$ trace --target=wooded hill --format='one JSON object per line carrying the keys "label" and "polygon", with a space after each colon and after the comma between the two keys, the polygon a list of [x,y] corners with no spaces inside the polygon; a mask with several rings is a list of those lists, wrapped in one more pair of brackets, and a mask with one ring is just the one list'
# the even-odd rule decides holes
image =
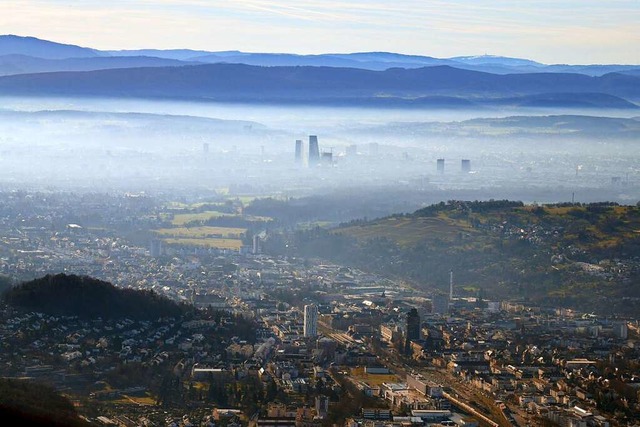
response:
{"label": "wooded hill", "polygon": [[50,275],[21,284],[5,292],[3,298],[7,304],[17,308],[45,313],[53,315],[72,316],[77,316],[81,318],[100,318],[107,319],[128,318],[138,320],[153,320],[166,317],[178,317],[188,312],[191,308],[185,305],[181,305],[151,291],[118,288],[110,283],[84,276],[59,274]]}
{"label": "wooded hill", "polygon": [[9,425],[39,426],[60,427],[81,427],[91,425],[79,417],[70,401],[57,393],[51,388],[45,385],[22,380],[0,378],[0,418]]}
{"label": "wooded hill", "polygon": [[452,201],[427,207],[408,215],[396,215],[371,221],[354,221],[333,229],[317,228],[274,237],[265,243],[265,248],[275,253],[298,253],[305,256],[315,256],[408,280],[423,289],[448,289],[449,271],[454,270],[456,294],[463,296],[481,296],[487,299],[521,299],[545,305],[559,305],[603,313],[636,314],[640,313],[640,207],[605,203],[584,205],[572,204],[545,206],[526,206],[520,202],[506,201],[471,202]]}

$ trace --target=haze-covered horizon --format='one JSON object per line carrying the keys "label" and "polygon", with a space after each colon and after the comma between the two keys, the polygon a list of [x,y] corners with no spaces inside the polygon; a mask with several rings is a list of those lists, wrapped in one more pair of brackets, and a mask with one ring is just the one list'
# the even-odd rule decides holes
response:
{"label": "haze-covered horizon", "polygon": [[[0,36],[0,127],[0,186],[5,189],[95,192],[99,191],[167,193],[197,198],[205,194],[260,197],[325,197],[353,207],[336,211],[334,221],[411,211],[430,203],[455,199],[513,199],[533,203],[610,201],[635,204],[640,197],[639,151],[636,146],[640,133],[640,78],[636,66],[548,66],[526,59],[486,56],[443,59],[382,53],[313,56],[253,54],[229,51],[208,56],[206,51],[172,51],[108,52],[31,38]],[[317,165],[309,160],[308,136],[318,135],[320,160]],[[294,159],[294,141],[303,140],[302,160]],[[444,172],[436,168],[437,159],[445,159]]]}
{"label": "haze-covered horizon", "polygon": [[[484,200],[507,198],[539,203],[612,201],[634,205],[640,198],[637,139],[640,134],[640,121],[636,110],[518,109],[457,110],[296,106],[128,99],[5,97],[0,115],[1,174],[0,185],[5,189],[47,189],[57,191],[107,192],[140,191],[189,195],[216,194],[263,197],[279,196],[300,198],[322,196],[330,199],[350,194],[351,202],[363,202],[356,212],[379,216],[399,211],[408,212],[430,203],[459,198]],[[308,135],[317,135],[321,152],[331,153],[331,159],[310,168],[308,161]],[[298,138],[304,142],[303,163],[295,163],[294,144]],[[436,172],[436,159],[445,158],[445,174]],[[461,171],[461,159],[471,160],[470,172]]]}

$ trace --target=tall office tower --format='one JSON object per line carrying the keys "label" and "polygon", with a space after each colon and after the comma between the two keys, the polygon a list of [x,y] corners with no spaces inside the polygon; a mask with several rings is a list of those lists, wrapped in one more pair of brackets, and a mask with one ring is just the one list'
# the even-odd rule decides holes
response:
{"label": "tall office tower", "polygon": [[346,147],[346,156],[349,157],[353,157],[357,156],[357,145],[353,144]]}
{"label": "tall office tower", "polygon": [[261,251],[261,240],[259,235],[257,234],[253,236],[252,245],[252,252],[255,256],[255,254],[259,254]]}
{"label": "tall office tower", "polygon": [[164,253],[163,241],[159,239],[152,239],[150,243],[150,255],[153,257],[159,257],[163,255]]}
{"label": "tall office tower", "polygon": [[411,346],[411,341],[418,340],[420,339],[420,317],[416,308],[412,308],[409,312],[407,316],[406,333],[405,342],[404,353],[408,355],[412,353]]}
{"label": "tall office tower", "polygon": [[318,143],[318,139],[316,135],[309,135],[309,146],[308,163],[310,167],[318,164],[320,160],[320,156]]}
{"label": "tall office tower", "polygon": [[377,156],[379,151],[379,144],[377,143],[370,143],[369,146],[369,155],[372,156]]}
{"label": "tall office tower", "polygon": [[304,322],[303,329],[304,337],[315,337],[317,334],[317,322],[318,314],[317,307],[313,304],[309,305],[304,305]]}
{"label": "tall office tower", "polygon": [[450,270],[450,281],[449,286],[450,284],[449,295],[449,300],[452,301],[453,301],[453,290],[454,286],[453,277],[453,270]]}
{"label": "tall office tower", "polygon": [[407,340],[416,340],[420,339],[420,317],[416,308],[412,308],[409,312],[407,316],[407,324],[406,331]]}
{"label": "tall office tower", "polygon": [[302,155],[303,146],[302,145],[302,140],[296,140],[295,143],[295,162],[298,164],[302,163],[303,160]]}
{"label": "tall office tower", "polygon": [[471,167],[470,160],[466,159],[462,159],[461,162],[461,172],[464,173],[468,173],[471,171]]}
{"label": "tall office tower", "polygon": [[445,159],[441,158],[442,159],[437,159],[437,171],[439,174],[443,174],[444,173],[445,163]]}

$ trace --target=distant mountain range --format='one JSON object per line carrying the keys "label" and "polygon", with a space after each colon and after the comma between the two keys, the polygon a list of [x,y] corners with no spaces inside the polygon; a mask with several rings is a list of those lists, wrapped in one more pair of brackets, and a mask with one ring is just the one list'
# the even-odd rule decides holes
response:
{"label": "distant mountain range", "polygon": [[8,35],[0,37],[0,79],[0,94],[22,95],[105,96],[192,98],[208,100],[260,102],[307,102],[337,104],[402,106],[409,105],[459,107],[488,105],[625,108],[637,108],[634,102],[640,99],[640,66],[626,65],[547,65],[525,59],[490,56],[469,56],[444,59],[382,52],[339,54],[305,55],[263,53],[245,53],[237,51],[211,52],[184,49],[162,50],[105,51],[56,43],[35,38]]}
{"label": "distant mountain range", "polygon": [[[263,66],[321,66],[355,68],[381,71],[391,68],[419,68],[427,66],[448,65],[457,68],[500,74],[546,72],[575,73],[598,76],[612,72],[629,72],[640,73],[640,65],[621,65],[617,64],[595,65],[548,65],[526,59],[487,55],[444,58],[383,52],[371,52],[340,54],[301,55],[280,53],[249,53],[237,51],[223,51],[219,52],[184,49],[170,49],[110,50],[102,51],[89,48],[57,43],[30,37],[24,37],[13,35],[1,35],[0,40],[0,75],[55,71],[80,71],[113,68],[112,63],[127,68],[143,66],[190,65],[194,63],[234,63]],[[50,62],[48,68],[41,62],[29,62],[23,57],[29,57],[54,60],[63,60],[83,58],[87,61],[74,61],[58,63]],[[112,62],[105,58],[137,57],[136,61],[128,62],[122,59]],[[19,63],[18,58],[3,58],[20,54],[24,63]],[[180,62],[161,63],[158,58]]]}

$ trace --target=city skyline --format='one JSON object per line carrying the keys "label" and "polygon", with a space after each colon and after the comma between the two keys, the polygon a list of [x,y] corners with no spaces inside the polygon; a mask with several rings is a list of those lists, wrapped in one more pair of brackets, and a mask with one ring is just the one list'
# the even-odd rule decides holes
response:
{"label": "city skyline", "polygon": [[623,0],[604,3],[592,1],[522,2],[418,1],[387,2],[379,0],[322,2],[307,0],[295,2],[254,0],[239,2],[188,0],[133,1],[121,0],[106,3],[95,1],[30,0],[22,1],[9,0],[0,5],[0,23],[3,33],[34,37],[100,49],[183,48],[214,51],[235,50],[307,54],[372,51],[383,51],[444,57],[485,54],[526,58],[545,63],[640,63],[640,33],[634,29],[640,18],[640,5],[635,1]]}

